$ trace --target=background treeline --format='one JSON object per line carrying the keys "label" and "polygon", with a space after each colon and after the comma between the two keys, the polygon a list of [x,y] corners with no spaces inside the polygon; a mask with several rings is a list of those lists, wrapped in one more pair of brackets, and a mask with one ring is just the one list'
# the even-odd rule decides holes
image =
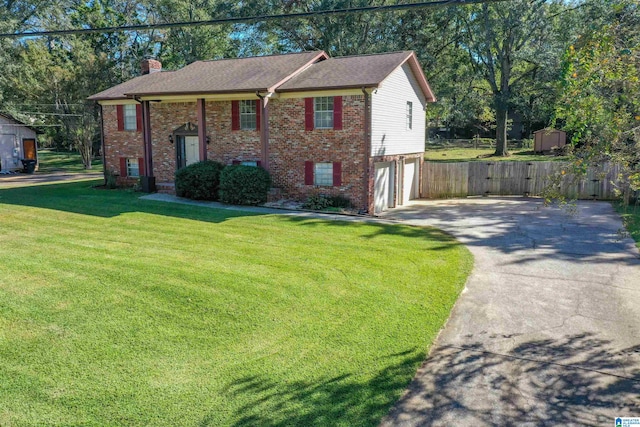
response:
{"label": "background treeline", "polygon": [[[628,132],[636,126],[637,100],[632,99],[638,85],[638,42],[640,27],[636,0],[511,0],[472,5],[318,17],[231,25],[190,27],[63,36],[0,39],[0,111],[44,127],[44,141],[58,147],[79,147],[88,156],[98,140],[97,110],[85,97],[137,75],[141,59],[154,56],[162,61],[164,69],[176,69],[197,60],[321,49],[334,56],[414,49],[439,100],[426,110],[431,127],[448,129],[449,135],[495,134],[498,153],[506,149],[508,118],[516,115],[522,123],[523,138],[557,119],[584,140],[594,133],[572,106],[586,89],[593,92],[577,106],[597,115],[593,120],[612,120],[611,110],[624,109],[629,117],[618,117],[618,125]],[[412,1],[368,0],[251,0],[236,2],[217,0],[1,0],[0,5],[0,33],[40,30],[106,27],[139,24],[205,20],[235,16],[253,16],[404,3]],[[611,78],[619,82],[597,86]],[[612,91],[622,98],[610,100]]]}

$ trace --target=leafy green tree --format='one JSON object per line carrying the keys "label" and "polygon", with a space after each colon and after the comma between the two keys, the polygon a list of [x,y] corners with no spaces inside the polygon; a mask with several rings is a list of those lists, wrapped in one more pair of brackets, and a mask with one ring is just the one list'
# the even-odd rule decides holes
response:
{"label": "leafy green tree", "polygon": [[617,181],[624,199],[628,200],[633,191],[640,189],[640,9],[636,2],[625,0],[619,0],[609,6],[609,18],[601,21],[600,25],[587,28],[565,52],[562,85],[562,95],[556,106],[556,116],[565,122],[564,128],[573,135],[572,142],[581,149],[577,153],[576,164],[581,168],[604,161],[612,161],[621,165],[623,170]]}
{"label": "leafy green tree", "polygon": [[[469,62],[488,85],[496,121],[496,150],[495,155],[508,156],[507,143],[508,111],[512,108],[519,93],[525,93],[528,88],[541,77],[541,71],[559,64],[553,58],[560,57],[559,45],[553,42],[558,36],[560,25],[556,22],[565,6],[560,0],[511,0],[513,1],[469,6],[464,11],[464,25],[461,29],[463,36],[462,48],[467,51]],[[550,63],[545,60],[549,58],[553,59]]]}

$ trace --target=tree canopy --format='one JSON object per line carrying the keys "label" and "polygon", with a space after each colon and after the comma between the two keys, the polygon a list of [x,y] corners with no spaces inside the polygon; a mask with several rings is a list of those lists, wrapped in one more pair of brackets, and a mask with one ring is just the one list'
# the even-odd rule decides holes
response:
{"label": "tree canopy", "polygon": [[[439,100],[426,111],[431,125],[460,130],[494,129],[498,154],[507,155],[507,131],[510,117],[518,115],[525,124],[523,138],[559,117],[577,139],[603,138],[610,142],[614,126],[626,136],[635,123],[637,76],[631,63],[637,61],[638,7],[632,0],[511,0],[472,5],[426,8],[380,13],[373,12],[266,21],[249,24],[183,27],[59,36],[0,39],[0,109],[37,125],[45,125],[49,143],[70,147],[78,134],[77,127],[89,123],[85,115],[96,116],[96,107],[85,100],[88,96],[139,74],[139,62],[146,57],[158,57],[167,69],[176,69],[197,60],[321,49],[334,56],[414,49]],[[407,3],[412,1],[374,0],[249,0],[237,3],[220,0],[6,0],[0,1],[0,31],[5,32],[81,28],[93,28],[203,20],[236,16],[255,16]],[[603,78],[593,85],[596,74]],[[588,117],[578,112],[588,110]]]}

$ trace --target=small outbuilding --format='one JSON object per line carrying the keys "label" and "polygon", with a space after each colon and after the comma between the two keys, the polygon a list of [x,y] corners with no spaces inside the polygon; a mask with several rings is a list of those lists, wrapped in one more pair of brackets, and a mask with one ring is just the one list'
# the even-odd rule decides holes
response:
{"label": "small outbuilding", "polygon": [[37,166],[37,155],[36,132],[33,128],[5,113],[0,113],[0,173],[9,173],[23,169],[23,160],[28,160],[35,161]]}
{"label": "small outbuilding", "polygon": [[563,148],[566,144],[566,132],[550,128],[546,128],[534,132],[534,152],[541,152],[550,151],[554,148]]}

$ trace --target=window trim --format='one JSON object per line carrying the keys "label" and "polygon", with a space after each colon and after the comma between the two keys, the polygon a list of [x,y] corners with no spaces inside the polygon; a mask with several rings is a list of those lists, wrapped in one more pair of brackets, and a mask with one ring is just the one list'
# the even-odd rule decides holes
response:
{"label": "window trim", "polygon": [[[314,101],[313,105],[314,109],[314,129],[334,129],[334,96],[326,96],[324,97],[313,97]],[[329,117],[329,125],[323,126],[318,125],[320,121],[318,118],[318,114],[323,114]],[[326,103],[326,109],[320,109],[319,106],[320,103],[322,107],[322,103]]]}
{"label": "window trim", "polygon": [[414,128],[412,127],[413,121],[413,104],[411,101],[407,101],[406,104],[406,130],[411,130]]}

